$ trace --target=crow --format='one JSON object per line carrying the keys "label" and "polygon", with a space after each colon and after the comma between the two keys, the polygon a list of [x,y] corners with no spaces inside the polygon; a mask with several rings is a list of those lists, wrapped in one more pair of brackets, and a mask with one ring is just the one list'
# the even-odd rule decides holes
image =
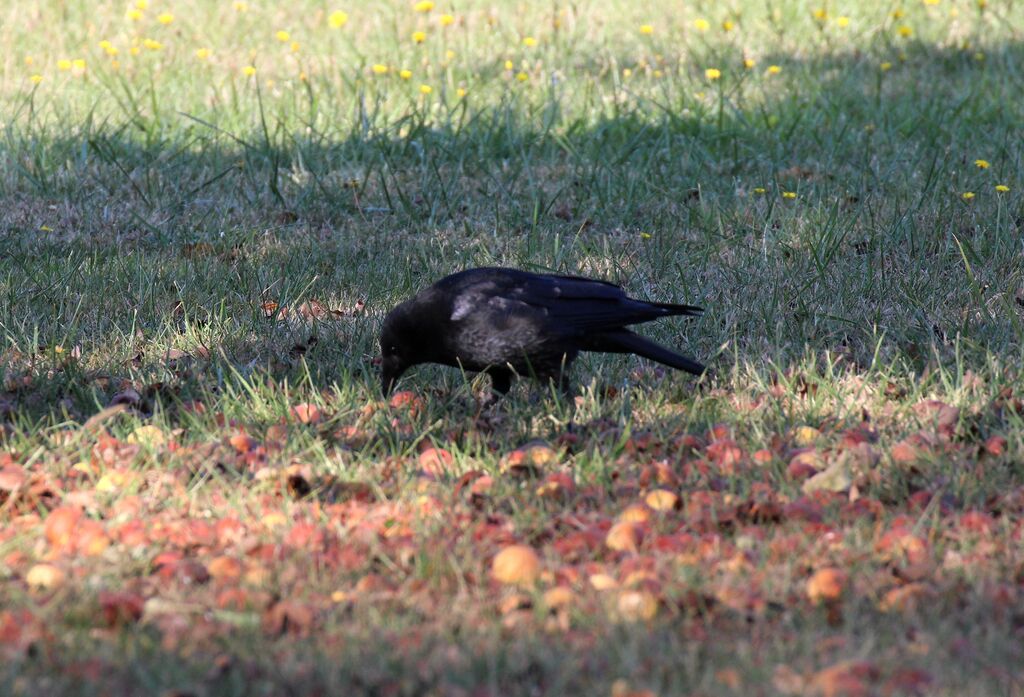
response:
{"label": "crow", "polygon": [[382,391],[388,396],[401,375],[412,365],[435,363],[490,374],[494,391],[503,396],[511,389],[513,375],[528,375],[541,380],[556,380],[564,392],[571,394],[568,370],[580,351],[632,353],[696,375],[704,374],[706,366],[631,332],[625,327],[672,315],[699,316],[704,310],[690,305],[648,302],[629,298],[619,285],[576,276],[541,274],[508,268],[473,268],[445,277],[394,308],[384,319],[380,336]]}

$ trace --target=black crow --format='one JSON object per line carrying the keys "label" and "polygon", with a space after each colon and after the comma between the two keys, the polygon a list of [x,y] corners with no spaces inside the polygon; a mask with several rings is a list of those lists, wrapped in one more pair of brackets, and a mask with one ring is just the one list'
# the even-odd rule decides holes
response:
{"label": "black crow", "polygon": [[382,387],[386,396],[406,369],[420,363],[436,363],[490,374],[494,391],[504,394],[510,390],[513,374],[529,375],[542,380],[557,379],[562,389],[569,391],[567,370],[580,351],[632,353],[699,376],[706,371],[703,365],[633,333],[625,327],[672,315],[701,315],[703,309],[689,305],[645,302],[627,297],[620,285],[581,277],[532,273],[508,268],[476,268],[449,275],[394,308],[384,320],[380,339],[382,354]]}

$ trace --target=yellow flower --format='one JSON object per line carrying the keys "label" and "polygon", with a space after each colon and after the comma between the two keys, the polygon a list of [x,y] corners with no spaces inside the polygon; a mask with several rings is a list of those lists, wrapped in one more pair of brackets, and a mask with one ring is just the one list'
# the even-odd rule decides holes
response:
{"label": "yellow flower", "polygon": [[766,189],[762,187],[754,187],[753,192],[757,195],[762,195],[766,193]]}
{"label": "yellow flower", "polygon": [[840,16],[836,18],[836,25],[841,28],[845,28],[849,26],[850,22],[850,18],[846,16]]}
{"label": "yellow flower", "polygon": [[770,75],[776,75],[782,72],[782,68],[777,65],[771,65],[767,68],[766,73]]}
{"label": "yellow flower", "polygon": [[882,72],[886,72],[892,68],[892,63],[888,61],[886,61],[881,63],[879,67]]}
{"label": "yellow flower", "polygon": [[650,233],[643,231],[642,230],[639,234],[641,238],[645,240],[650,239],[653,237]]}
{"label": "yellow flower", "polygon": [[142,20],[143,14],[140,10],[136,9],[129,9],[126,13],[126,18],[131,21],[137,21]]}
{"label": "yellow flower", "polygon": [[983,159],[977,159],[973,162],[978,169],[987,169],[990,167],[990,163]]}
{"label": "yellow flower", "polygon": [[891,13],[892,18],[898,20],[905,16],[905,10],[898,8]]}
{"label": "yellow flower", "polygon": [[928,6],[934,6],[939,4],[940,0],[922,0],[922,4]]}
{"label": "yellow flower", "polygon": [[756,59],[747,57],[749,58],[744,58],[743,63],[744,67],[748,69],[754,68],[757,62]]}
{"label": "yellow flower", "polygon": [[135,45],[134,45],[130,47],[129,51],[132,56],[138,56],[141,50],[139,46]]}
{"label": "yellow flower", "polygon": [[449,49],[448,48],[445,52],[445,60],[450,61],[454,59],[456,55],[456,51]]}
{"label": "yellow flower", "polygon": [[291,42],[289,47],[291,52],[295,53],[299,52],[300,48],[300,44],[298,42],[292,41],[294,42]]}
{"label": "yellow flower", "polygon": [[467,90],[463,88],[457,88],[456,91],[456,95],[459,99],[464,98],[467,94]]}
{"label": "yellow flower", "polygon": [[[1006,185],[1000,184],[995,186],[995,191],[1002,193],[1010,192],[1010,188]],[[34,78],[40,76],[33,76],[33,81],[35,81]]]}
{"label": "yellow flower", "polygon": [[346,12],[338,10],[331,13],[328,17],[328,23],[331,28],[338,29],[344,26],[348,20],[348,16]]}
{"label": "yellow flower", "polygon": [[432,88],[430,85],[422,84],[419,88],[420,93],[426,95],[432,93]]}
{"label": "yellow flower", "polygon": [[278,41],[283,42],[288,42],[290,39],[290,33],[284,30],[280,30],[275,33],[275,37]]}
{"label": "yellow flower", "polygon": [[813,11],[813,18],[821,22],[827,20],[828,16],[828,12],[823,8],[818,8]]}
{"label": "yellow flower", "polygon": [[716,68],[707,68],[705,71],[705,77],[710,81],[718,80],[721,76],[721,71]]}
{"label": "yellow flower", "polygon": [[85,71],[86,67],[86,61],[83,59],[74,59],[71,63],[72,72],[80,74]]}
{"label": "yellow flower", "polygon": [[111,41],[104,40],[99,43],[100,47],[104,50],[107,55],[112,57],[118,55],[119,49],[112,45]]}
{"label": "yellow flower", "polygon": [[247,77],[253,77],[256,73],[256,69],[253,65],[248,65],[244,67],[243,66],[242,71],[243,75]]}
{"label": "yellow flower", "polygon": [[456,18],[450,14],[442,14],[438,19],[439,23],[443,26],[449,26],[455,23]]}
{"label": "yellow flower", "polygon": [[24,61],[25,65],[29,66],[33,65],[34,61],[33,57],[28,55],[26,55],[24,59]]}
{"label": "yellow flower", "polygon": [[235,11],[240,13],[245,12],[249,9],[249,4],[241,0],[236,0],[233,4],[233,8]]}
{"label": "yellow flower", "polygon": [[784,191],[782,193],[782,197],[785,199],[795,199],[797,196],[796,192]]}
{"label": "yellow flower", "polygon": [[662,78],[663,76],[663,71],[659,69],[657,69],[653,71],[653,77],[658,78]]}
{"label": "yellow flower", "polygon": [[301,82],[307,82],[308,80],[308,75],[304,71],[300,71],[298,78]]}
{"label": "yellow flower", "polygon": [[516,77],[516,80],[520,82],[524,82],[528,80],[529,76],[524,72],[518,72],[515,77]]}
{"label": "yellow flower", "polygon": [[644,35],[650,35],[654,33],[654,29],[652,25],[644,24],[639,27],[639,32]]}
{"label": "yellow flower", "polygon": [[43,81],[43,76],[38,74],[32,74],[29,79],[33,84],[38,84]]}
{"label": "yellow flower", "polygon": [[418,44],[422,43],[426,40],[427,36],[425,32],[421,31],[414,31],[411,36],[413,42]]}
{"label": "yellow flower", "polygon": [[196,57],[201,60],[205,60],[209,58],[212,53],[210,49],[206,48],[200,48],[195,51]]}
{"label": "yellow flower", "polygon": [[622,72],[622,76],[623,78],[627,78],[631,77],[633,71],[629,68],[623,68]]}
{"label": "yellow flower", "polygon": [[510,60],[506,60],[504,64],[505,71],[506,70],[512,70],[514,67],[514,63]]}
{"label": "yellow flower", "polygon": [[375,64],[370,68],[374,74],[381,75],[386,74],[389,70],[388,66],[383,64]]}
{"label": "yellow flower", "polygon": [[897,32],[901,37],[908,38],[913,35],[913,29],[906,25],[902,25],[897,28]]}
{"label": "yellow flower", "polygon": [[70,71],[72,66],[71,60],[67,59],[59,59],[57,62],[57,66],[58,70],[65,71]]}
{"label": "yellow flower", "polygon": [[977,0],[977,7],[980,9],[985,9],[988,5],[988,0]]}
{"label": "yellow flower", "polygon": [[699,19],[694,20],[693,25],[697,30],[702,32],[707,31],[710,27],[710,23],[706,20],[702,18],[697,18]]}
{"label": "yellow flower", "polygon": [[430,0],[422,0],[415,3],[413,7],[414,11],[424,13],[429,12],[434,8],[435,4]]}
{"label": "yellow flower", "polygon": [[157,16],[157,20],[160,24],[167,25],[171,24],[174,20],[174,15],[168,12],[164,12]]}
{"label": "yellow flower", "polygon": [[399,77],[404,80],[409,80],[412,76],[412,72],[407,69],[402,69],[399,73]]}
{"label": "yellow flower", "polygon": [[147,0],[136,0],[135,7],[141,10],[147,9],[149,4]]}
{"label": "yellow flower", "polygon": [[160,42],[149,38],[145,38],[142,43],[144,47],[150,50],[159,50],[163,48],[163,44]]}
{"label": "yellow flower", "polygon": [[534,37],[528,36],[523,38],[522,42],[524,46],[529,47],[533,47],[537,45],[537,41]]}
{"label": "yellow flower", "polygon": [[966,201],[968,201],[974,198],[975,197],[975,193],[968,191],[961,193],[961,198]]}
{"label": "yellow flower", "polygon": [[735,23],[730,20],[724,20],[721,25],[723,31],[728,32],[732,31],[735,27]]}

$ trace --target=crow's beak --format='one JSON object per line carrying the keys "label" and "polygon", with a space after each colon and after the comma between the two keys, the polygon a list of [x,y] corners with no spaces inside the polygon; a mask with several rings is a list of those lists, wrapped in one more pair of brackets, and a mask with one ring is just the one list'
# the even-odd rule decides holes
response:
{"label": "crow's beak", "polygon": [[381,366],[381,382],[382,392],[385,398],[390,395],[405,369],[396,362],[383,359]]}

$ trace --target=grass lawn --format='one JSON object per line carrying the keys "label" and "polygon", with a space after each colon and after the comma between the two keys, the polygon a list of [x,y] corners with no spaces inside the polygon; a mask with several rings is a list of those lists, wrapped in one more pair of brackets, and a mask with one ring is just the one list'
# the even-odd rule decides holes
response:
{"label": "grass lawn", "polygon": [[[0,8],[0,683],[10,695],[820,695],[1024,695],[1024,272],[1023,7],[1009,0],[633,2],[373,2],[161,0],[98,2],[45,0]],[[481,409],[477,397],[488,381],[432,366],[409,372],[396,399],[382,402],[374,359],[381,316],[407,295],[450,272],[481,264],[575,273],[621,282],[632,296],[705,306],[702,319],[649,324],[643,332],[714,367],[717,377],[703,384],[629,356],[587,356],[576,364],[583,391],[573,402],[526,380],[497,408]]]}

